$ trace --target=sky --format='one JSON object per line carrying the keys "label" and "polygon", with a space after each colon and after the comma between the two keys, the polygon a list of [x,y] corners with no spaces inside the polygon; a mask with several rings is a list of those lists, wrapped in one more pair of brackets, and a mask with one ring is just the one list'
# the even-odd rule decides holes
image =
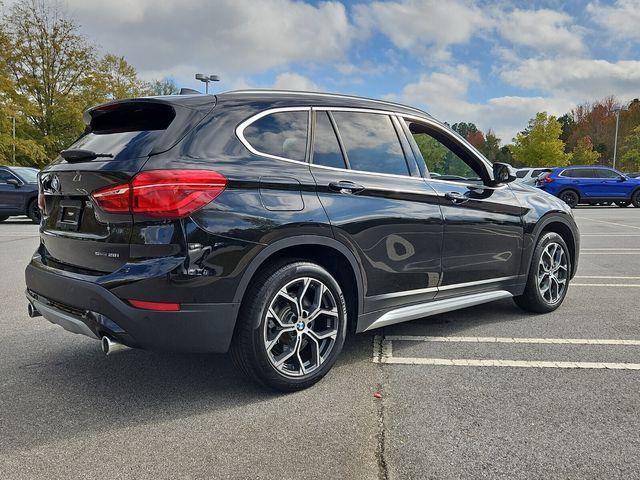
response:
{"label": "sky", "polygon": [[537,2],[458,0],[326,1],[257,0],[62,0],[70,15],[82,25],[82,32],[105,53],[123,55],[145,79],[171,77],[181,86],[203,89],[204,85],[194,80],[194,73],[219,74],[222,82],[213,85],[214,92],[246,88],[275,88],[345,93],[392,100],[424,108],[438,119],[452,123],[462,121],[473,122],[484,131],[492,128],[507,144],[538,110],[561,116],[576,105],[614,94],[622,103],[640,96],[640,0],[544,1]]}

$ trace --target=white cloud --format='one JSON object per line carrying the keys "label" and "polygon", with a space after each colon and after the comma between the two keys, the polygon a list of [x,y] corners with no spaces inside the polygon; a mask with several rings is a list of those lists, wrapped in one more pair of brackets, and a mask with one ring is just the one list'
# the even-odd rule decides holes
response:
{"label": "white cloud", "polygon": [[498,25],[498,30],[502,37],[514,44],[530,47],[546,52],[552,52],[579,53],[583,51],[584,47],[580,30],[571,25],[573,20],[569,15],[549,9],[533,10],[524,10],[516,9],[501,18]]}
{"label": "white cloud", "polygon": [[540,111],[546,111],[554,115],[561,115],[573,107],[574,103],[561,98],[536,96],[532,97],[514,96],[506,96],[491,98],[485,103],[476,103],[467,101],[467,95],[470,84],[479,80],[477,72],[462,65],[443,72],[435,72],[428,75],[422,75],[417,82],[406,85],[400,95],[392,95],[387,98],[402,101],[408,104],[424,106],[426,110],[440,120],[451,124],[459,121],[472,122],[485,132],[491,127],[505,143],[509,143],[516,133],[524,128],[530,118]]}
{"label": "white cloud", "polygon": [[573,58],[556,58],[554,59],[529,59],[511,68],[504,70],[501,75],[504,80],[513,85],[524,88],[552,92],[556,95],[580,101],[613,95],[625,98],[631,98],[638,97],[640,93],[640,61],[625,61],[611,62],[604,60]]}
{"label": "white cloud", "polygon": [[273,88],[277,89],[286,90],[309,91],[319,91],[320,89],[317,84],[307,77],[296,73],[286,72],[278,75],[274,83]]}
{"label": "white cloud", "polygon": [[599,1],[591,3],[587,6],[587,11],[591,16],[592,20],[607,29],[609,34],[620,39],[636,40],[640,39],[640,0],[618,0],[612,5],[603,5]]}
{"label": "white cloud", "polygon": [[388,2],[377,1],[369,4],[356,5],[353,10],[356,24],[365,32],[377,30],[386,35],[397,47],[405,49],[416,49],[421,52],[431,51],[435,58],[425,58],[425,61],[446,59],[448,55],[447,46],[466,43],[482,29],[489,27],[492,20],[473,2],[462,0],[404,0]]}
{"label": "white cloud", "polygon": [[181,78],[185,71],[191,70],[190,77],[197,71],[227,75],[246,75],[297,62],[316,62],[343,61],[351,41],[351,30],[344,5],[336,1],[324,2],[316,6],[292,0],[263,0],[256,2],[229,0],[185,0],[178,2],[167,0],[106,1],[98,0],[66,0],[70,12],[81,24],[88,36],[106,51],[125,56],[143,75],[157,71],[175,72],[175,76]]}

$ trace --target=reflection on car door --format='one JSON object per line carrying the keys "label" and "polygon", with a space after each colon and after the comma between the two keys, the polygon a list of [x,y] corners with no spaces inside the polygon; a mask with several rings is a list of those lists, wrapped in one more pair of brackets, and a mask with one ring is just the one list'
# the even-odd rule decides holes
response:
{"label": "reflection on car door", "polygon": [[[435,179],[425,179],[426,183],[438,193],[445,224],[442,263],[443,275],[438,298],[492,289],[523,282],[519,275],[523,237],[522,215],[523,211],[515,195],[508,185],[493,187],[485,185],[488,176],[486,168],[462,141],[441,127],[409,121],[407,126],[413,135],[413,147],[419,151],[428,167],[445,169],[437,179],[454,171],[460,175],[467,174],[468,181],[450,181]],[[428,135],[422,139],[417,135]]]}
{"label": "reflection on car door", "polygon": [[356,251],[365,277],[364,313],[411,302],[427,301],[434,297],[440,280],[443,224],[436,191],[421,178],[407,140],[400,128],[397,119],[385,114],[314,109],[312,173],[317,183],[318,195],[330,219],[336,238]]}

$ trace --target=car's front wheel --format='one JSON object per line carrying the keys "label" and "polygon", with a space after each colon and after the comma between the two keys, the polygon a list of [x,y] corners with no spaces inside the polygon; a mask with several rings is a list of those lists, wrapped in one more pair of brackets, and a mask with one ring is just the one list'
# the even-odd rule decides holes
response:
{"label": "car's front wheel", "polygon": [[631,200],[635,208],[640,208],[640,190],[636,190],[633,194]]}
{"label": "car's front wheel", "polygon": [[550,312],[558,308],[564,300],[567,292],[571,269],[571,261],[568,248],[563,238],[556,233],[550,232],[542,235],[537,244],[533,254],[525,289],[522,295],[513,298],[516,304],[525,310],[540,313]]}
{"label": "car's front wheel", "polygon": [[559,198],[569,205],[571,208],[575,208],[578,204],[579,200],[579,196],[576,191],[570,190],[564,190],[559,196]]}
{"label": "car's front wheel", "polygon": [[334,364],[342,348],[346,333],[347,322],[346,303],[339,285],[329,272],[317,264],[305,261],[290,261],[277,263],[263,270],[253,281],[240,311],[236,334],[231,350],[235,363],[251,378],[268,387],[283,391],[292,391],[307,388],[321,379]]}
{"label": "car's front wheel", "polygon": [[626,201],[617,201],[615,202],[618,207],[624,208],[629,206],[630,204],[630,202]]}
{"label": "car's front wheel", "polygon": [[9,218],[8,216],[0,216],[0,222],[3,222]]}

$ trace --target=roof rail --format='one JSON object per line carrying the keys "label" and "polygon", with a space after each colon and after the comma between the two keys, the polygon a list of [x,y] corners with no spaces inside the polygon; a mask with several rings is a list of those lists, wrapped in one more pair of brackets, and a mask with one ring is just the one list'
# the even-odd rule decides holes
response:
{"label": "roof rail", "polygon": [[224,92],[222,94],[231,94],[236,93],[253,94],[251,93],[260,94],[301,94],[328,97],[342,98],[364,100],[390,106],[400,107],[418,112],[423,115],[431,116],[430,114],[418,108],[406,105],[400,103],[360,96],[342,94],[318,92],[287,90],[257,89],[248,89],[242,90],[236,90]]}

